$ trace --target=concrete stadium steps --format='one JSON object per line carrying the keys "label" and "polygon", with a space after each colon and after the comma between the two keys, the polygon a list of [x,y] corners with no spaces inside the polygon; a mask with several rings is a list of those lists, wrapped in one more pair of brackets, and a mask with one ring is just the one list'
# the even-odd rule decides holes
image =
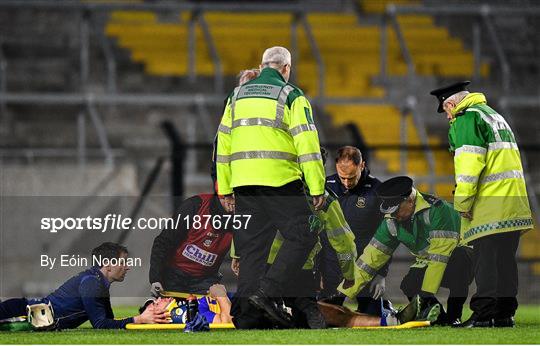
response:
{"label": "concrete stadium steps", "polygon": [[1,49],[6,69],[4,76],[7,90],[12,91],[61,91],[70,90],[78,79],[78,66],[74,57],[78,54],[76,33],[77,29],[77,19],[65,18],[60,13],[41,13],[37,10],[28,10],[24,11],[9,7],[3,8],[0,12]]}

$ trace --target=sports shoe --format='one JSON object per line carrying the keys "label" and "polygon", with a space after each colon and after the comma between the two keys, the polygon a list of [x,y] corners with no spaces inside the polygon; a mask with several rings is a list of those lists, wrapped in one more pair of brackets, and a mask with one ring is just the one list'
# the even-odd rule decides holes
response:
{"label": "sports shoe", "polygon": [[453,325],[452,327],[457,328],[489,328],[494,326],[494,321],[493,319],[483,320],[479,320],[477,316],[473,313],[470,318],[466,321],[462,323],[457,325]]}
{"label": "sports shoe", "polygon": [[437,304],[429,305],[423,309],[420,313],[418,317],[418,320],[423,321],[430,321],[428,322],[433,323],[438,320],[440,313],[441,315],[442,307],[440,303],[435,303]]}
{"label": "sports shoe", "polygon": [[311,306],[311,305],[301,311],[305,314],[306,321],[311,330],[312,329],[323,329],[327,328],[327,325],[323,315],[322,314],[318,308],[317,305]]}
{"label": "sports shoe", "polygon": [[261,311],[265,316],[268,319],[277,325],[283,328],[293,328],[293,323],[290,315],[284,310],[283,306],[278,305],[275,300],[267,296],[261,288],[256,293],[248,298],[248,302],[257,309]]}
{"label": "sports shoe", "polygon": [[494,319],[494,327],[507,327],[511,328],[515,327],[515,321],[513,316],[509,316],[511,317],[503,318],[498,318]]}
{"label": "sports shoe", "polygon": [[415,295],[410,302],[396,313],[396,316],[401,325],[402,324],[410,321],[417,320],[417,316],[419,312],[420,306],[420,297],[417,295]]}

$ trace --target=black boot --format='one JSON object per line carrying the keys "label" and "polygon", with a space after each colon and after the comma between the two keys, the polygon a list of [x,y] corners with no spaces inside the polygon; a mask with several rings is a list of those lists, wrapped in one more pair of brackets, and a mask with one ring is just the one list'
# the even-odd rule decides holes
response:
{"label": "black boot", "polygon": [[513,316],[509,316],[511,317],[502,318],[498,318],[494,319],[494,327],[508,327],[512,328],[515,327],[515,321]]}
{"label": "black boot", "polygon": [[449,297],[447,303],[447,312],[444,314],[442,313],[437,324],[444,326],[453,326],[458,325],[462,323],[461,319],[463,308],[466,298],[460,297]]}
{"label": "black boot", "polygon": [[494,326],[494,319],[480,320],[474,313],[468,320],[460,324],[454,325],[453,326],[453,327],[458,328],[489,328]]}
{"label": "black boot", "polygon": [[256,293],[248,298],[249,303],[254,307],[264,313],[265,317],[277,325],[282,328],[291,328],[294,326],[291,317],[285,310],[283,305],[278,303],[272,298],[267,296],[261,288]]}

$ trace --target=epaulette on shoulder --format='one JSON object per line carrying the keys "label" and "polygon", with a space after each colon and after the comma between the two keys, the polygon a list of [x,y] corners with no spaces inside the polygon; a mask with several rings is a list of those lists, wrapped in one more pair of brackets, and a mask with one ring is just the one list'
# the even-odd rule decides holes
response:
{"label": "epaulette on shoulder", "polygon": [[291,92],[296,92],[300,94],[302,96],[304,95],[303,91],[297,86],[291,83],[287,83],[287,85],[289,85],[293,87],[295,89]]}
{"label": "epaulette on shoulder", "polygon": [[433,195],[422,193],[421,194],[422,196],[427,203],[431,205],[436,205],[442,202],[441,199]]}

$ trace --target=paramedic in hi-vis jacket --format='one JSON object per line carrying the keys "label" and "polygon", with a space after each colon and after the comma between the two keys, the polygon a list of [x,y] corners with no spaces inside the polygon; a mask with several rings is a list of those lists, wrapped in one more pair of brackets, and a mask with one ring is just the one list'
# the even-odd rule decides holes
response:
{"label": "paramedic in hi-vis jacket", "polygon": [[473,246],[476,261],[475,276],[477,290],[470,303],[473,313],[469,320],[463,323],[461,327],[514,327],[514,315],[517,308],[518,273],[516,256],[520,235],[534,226],[529,205],[520,154],[513,132],[505,119],[487,104],[484,94],[467,92],[466,87],[470,82],[464,81],[435,90],[430,93],[438,98],[438,113],[445,112],[450,124],[449,135],[450,149],[454,154],[456,188],[454,198],[454,207],[461,215],[461,235],[463,242]]}
{"label": "paramedic in hi-vis jacket", "polygon": [[[324,193],[325,175],[319,147],[318,133],[314,123],[310,104],[300,89],[288,82],[291,69],[291,56],[288,50],[282,47],[272,47],[265,51],[262,58],[260,76],[234,89],[229,98],[219,127],[216,163],[219,193],[235,205],[235,215],[249,215],[241,228],[234,231],[235,250],[241,259],[237,296],[247,298],[247,304],[262,312],[276,323],[285,327],[290,326],[290,317],[276,298],[282,297],[285,289],[297,275],[306,261],[318,238],[316,227],[319,223],[306,200],[302,178],[308,186],[312,204],[318,211],[325,203]],[[265,273],[266,261],[278,228],[284,239],[282,246],[270,268]]]}
{"label": "paramedic in hi-vis jacket", "polygon": [[419,192],[414,188],[412,178],[401,176],[387,180],[376,188],[376,193],[382,201],[380,208],[385,217],[372,238],[357,261],[359,267],[353,286],[348,288],[341,285],[339,290],[352,298],[376,275],[378,271],[391,257],[395,249],[401,244],[405,245],[417,259],[401,282],[401,290],[411,300],[417,293],[427,305],[437,303],[435,296],[440,286],[450,289],[446,312],[440,315],[437,321],[440,324],[453,324],[461,318],[462,309],[468,294],[468,287],[472,280],[472,256],[470,247],[458,246],[460,234],[460,224],[459,215],[450,204],[436,197]]}

